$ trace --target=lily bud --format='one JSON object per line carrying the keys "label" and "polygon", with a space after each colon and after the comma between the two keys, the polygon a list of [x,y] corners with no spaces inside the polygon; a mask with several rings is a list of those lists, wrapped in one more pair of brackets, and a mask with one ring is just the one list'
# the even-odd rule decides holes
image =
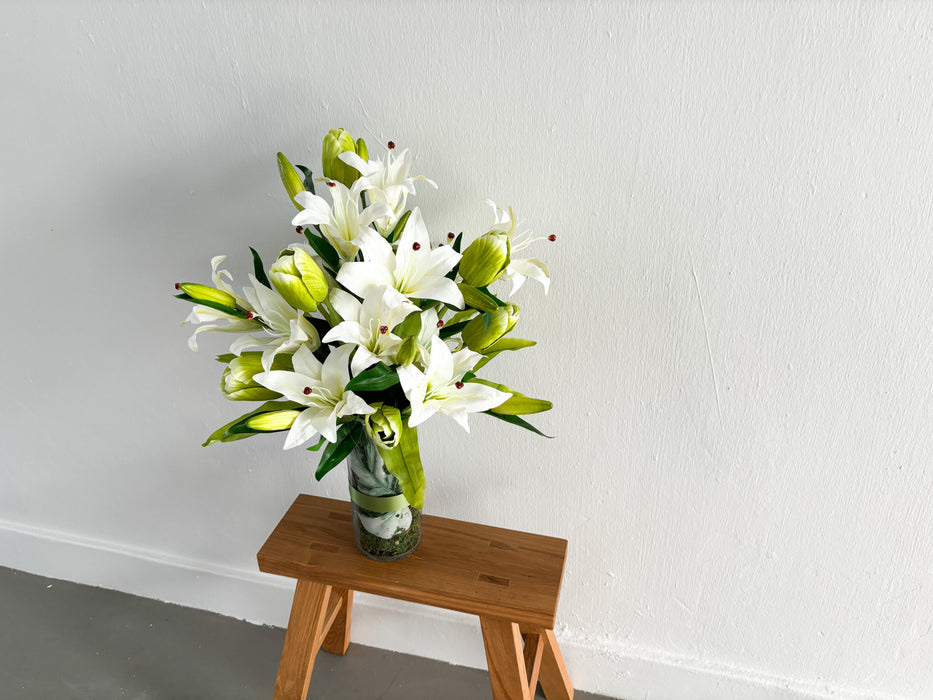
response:
{"label": "lily bud", "polygon": [[399,365],[404,366],[411,365],[420,354],[416,336],[408,336],[402,341],[397,350],[396,358]]}
{"label": "lily bud", "polygon": [[379,448],[391,450],[396,447],[401,437],[403,426],[401,415],[399,409],[374,403],[375,412],[364,417],[364,425],[369,435]]}
{"label": "lily bud", "polygon": [[245,424],[249,429],[261,432],[270,432],[281,431],[290,429],[301,410],[289,409],[284,410],[272,411],[253,416],[248,419]]}
{"label": "lily bud", "polygon": [[410,336],[416,336],[420,333],[422,321],[420,311],[413,311],[400,323],[396,325],[392,332],[399,337],[404,338]]}
{"label": "lily bud", "polygon": [[272,284],[286,302],[296,309],[310,313],[316,311],[318,304],[328,296],[328,284],[324,273],[309,254],[300,248],[284,251],[270,269],[269,277]]}
{"label": "lily bud", "polygon": [[368,149],[363,139],[359,138],[356,142],[356,152],[359,157],[364,161],[368,161],[369,159]]}
{"label": "lily bud", "polygon": [[473,242],[463,253],[459,266],[459,272],[465,283],[477,287],[485,287],[498,279],[509,264],[510,258],[510,242],[508,234],[502,231],[490,231]]}
{"label": "lily bud", "polygon": [[463,295],[466,306],[484,312],[490,312],[494,311],[498,308],[498,304],[487,295],[479,291],[476,287],[462,283],[458,283],[458,287]]}
{"label": "lily bud", "polygon": [[195,301],[204,301],[214,303],[233,308],[236,307],[237,301],[235,297],[227,292],[209,286],[193,283],[178,283],[177,288]]}
{"label": "lily bud", "polygon": [[492,312],[478,316],[470,321],[462,331],[461,336],[467,347],[475,352],[482,352],[511,330],[517,322],[519,315],[519,307],[513,303],[498,308]]}
{"label": "lily bud", "polygon": [[543,412],[551,409],[553,406],[552,402],[541,399],[535,399],[516,392],[508,399],[498,406],[490,409],[491,412],[500,415],[525,415]]}
{"label": "lily bud", "polygon": [[349,188],[360,176],[359,172],[339,159],[340,154],[347,151],[359,154],[361,150],[368,155],[365,144],[361,139],[359,147],[349,132],[342,129],[331,129],[324,139],[322,150],[322,171],[325,177],[340,182]]}
{"label": "lily bud", "polygon": [[303,211],[303,207],[295,201],[295,195],[300,192],[306,191],[301,177],[294,167],[280,151],[277,155],[278,167],[281,180],[293,204],[299,211]]}
{"label": "lily bud", "polygon": [[[244,352],[239,356],[231,359],[221,378],[220,387],[229,400],[265,401],[280,398],[281,394],[256,383],[253,379],[254,375],[265,371],[261,362],[262,352]],[[274,358],[271,369],[292,371],[293,367],[290,355],[280,354]]]}
{"label": "lily bud", "polygon": [[491,408],[489,412],[501,415],[526,415],[550,410],[553,406],[552,402],[541,399],[535,399],[515,391],[503,384],[499,384],[474,377],[472,381],[511,394],[510,398],[498,406]]}

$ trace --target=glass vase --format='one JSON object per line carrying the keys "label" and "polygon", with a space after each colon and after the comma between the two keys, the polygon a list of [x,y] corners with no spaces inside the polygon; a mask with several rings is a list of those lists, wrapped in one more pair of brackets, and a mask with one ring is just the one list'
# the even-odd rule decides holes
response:
{"label": "glass vase", "polygon": [[398,481],[388,470],[374,442],[364,431],[359,441],[347,458],[349,484],[352,507],[355,542],[361,553],[372,559],[380,561],[392,561],[404,558],[416,550],[422,540],[422,518],[421,511],[409,505],[403,494]]}

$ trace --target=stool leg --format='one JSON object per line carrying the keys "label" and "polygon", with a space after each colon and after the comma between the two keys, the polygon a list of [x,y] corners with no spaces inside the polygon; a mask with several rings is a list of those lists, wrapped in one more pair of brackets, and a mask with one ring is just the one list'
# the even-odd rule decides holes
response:
{"label": "stool leg", "polygon": [[273,696],[274,700],[305,700],[309,685],[317,648],[316,642],[321,638],[327,613],[331,587],[299,578],[297,583]]}
{"label": "stool leg", "polygon": [[521,636],[518,624],[503,619],[481,616],[480,619],[494,700],[532,700],[533,692],[529,688]]}
{"label": "stool leg", "polygon": [[544,648],[539,675],[539,680],[547,700],[573,700],[574,691],[553,630],[548,629],[541,632]]}
{"label": "stool leg", "polygon": [[328,652],[342,655],[346,653],[349,643],[352,616],[353,590],[333,586],[331,596],[340,598],[341,605],[338,613],[325,637],[322,648]]}

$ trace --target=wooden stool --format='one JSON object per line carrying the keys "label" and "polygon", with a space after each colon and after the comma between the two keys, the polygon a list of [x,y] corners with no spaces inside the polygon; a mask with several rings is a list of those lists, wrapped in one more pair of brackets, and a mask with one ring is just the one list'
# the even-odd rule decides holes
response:
{"label": "wooden stool", "polygon": [[354,544],[350,503],[300,494],[258,553],[259,569],[265,572],[298,579],[274,692],[274,700],[305,700],[316,655],[320,649],[343,655],[349,644],[353,590],[474,614],[480,619],[494,700],[532,700],[539,682],[548,700],[573,700],[573,689],[553,631],[567,544],[565,540],[430,516],[423,516],[423,541],[417,552],[397,562],[376,562],[363,557]]}

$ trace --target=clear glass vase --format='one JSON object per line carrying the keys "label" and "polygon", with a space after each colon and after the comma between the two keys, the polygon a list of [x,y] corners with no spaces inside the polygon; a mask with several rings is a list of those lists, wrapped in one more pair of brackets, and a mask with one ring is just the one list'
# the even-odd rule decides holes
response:
{"label": "clear glass vase", "polygon": [[409,505],[402,492],[397,479],[388,471],[376,445],[364,431],[359,441],[347,458],[350,495],[352,505],[354,533],[357,547],[366,557],[381,561],[393,561],[406,557],[417,549],[422,540],[422,518],[421,511]]}

